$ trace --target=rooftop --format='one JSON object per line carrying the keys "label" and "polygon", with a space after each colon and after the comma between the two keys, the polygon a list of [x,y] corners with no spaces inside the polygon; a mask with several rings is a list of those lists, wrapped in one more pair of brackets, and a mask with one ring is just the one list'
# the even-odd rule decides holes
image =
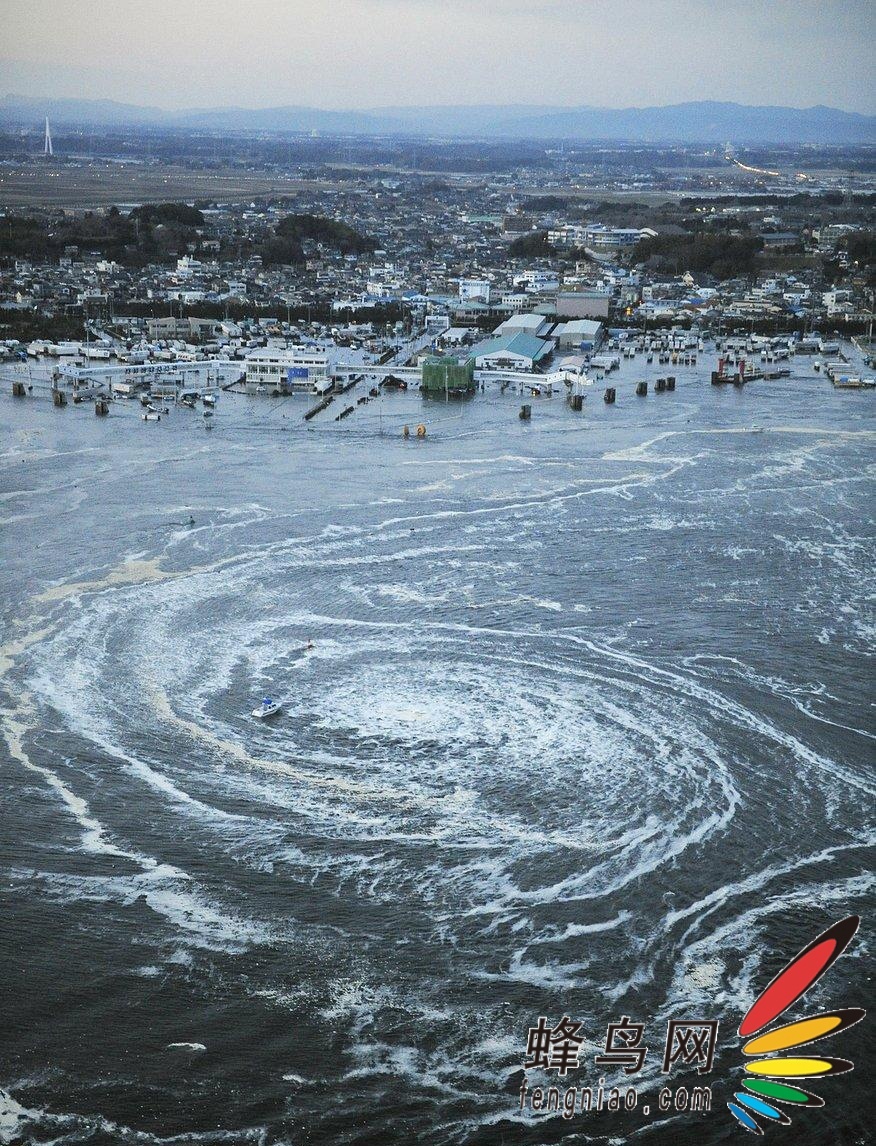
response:
{"label": "rooftop", "polygon": [[511,334],[501,334],[476,345],[472,348],[471,355],[476,358],[487,356],[494,356],[504,353],[512,354],[532,359],[536,363],[552,352],[552,345],[541,339],[523,332],[518,332]]}

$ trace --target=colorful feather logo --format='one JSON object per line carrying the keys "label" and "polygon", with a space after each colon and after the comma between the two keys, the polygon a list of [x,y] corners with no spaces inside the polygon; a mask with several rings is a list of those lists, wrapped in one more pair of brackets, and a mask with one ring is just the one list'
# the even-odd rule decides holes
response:
{"label": "colorful feather logo", "polygon": [[[810,1045],[859,1023],[867,1013],[862,1008],[849,1008],[816,1014],[769,1030],[764,1030],[802,997],[821,977],[843,952],[857,931],[860,921],[859,916],[849,916],[830,927],[799,953],[770,983],[754,1002],[738,1028],[739,1035],[747,1039],[741,1051],[752,1060],[746,1065],[747,1075],[741,1082],[745,1090],[737,1092],[728,1107],[740,1125],[752,1133],[763,1135],[763,1130],[755,1115],[767,1120],[767,1124],[789,1125],[792,1119],[773,1103],[794,1108],[824,1106],[822,1098],[792,1084],[793,1080],[817,1078],[841,1074],[853,1070],[853,1063],[842,1058],[823,1057],[809,1049]],[[807,1047],[806,1053],[781,1053],[796,1052],[799,1047]]]}

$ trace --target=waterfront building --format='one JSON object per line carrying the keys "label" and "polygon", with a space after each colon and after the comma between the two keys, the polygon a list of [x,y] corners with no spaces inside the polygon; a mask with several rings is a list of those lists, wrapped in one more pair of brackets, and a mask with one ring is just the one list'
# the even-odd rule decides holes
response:
{"label": "waterfront building", "polygon": [[604,329],[602,324],[596,320],[582,319],[576,319],[558,325],[553,333],[561,350],[580,350],[584,352],[591,352],[597,349],[604,336]]}
{"label": "waterfront building", "polygon": [[315,347],[297,345],[288,347],[266,347],[253,350],[245,359],[247,385],[285,392],[311,392],[319,388],[329,377],[329,364],[327,351]]}
{"label": "waterfront building", "polygon": [[514,314],[503,321],[493,332],[493,337],[505,337],[520,333],[524,333],[537,338],[545,338],[550,331],[552,324],[543,314],[534,313]]}
{"label": "waterfront building", "polygon": [[549,356],[553,350],[553,344],[531,334],[521,332],[502,335],[483,341],[472,348],[472,355],[476,369],[500,370],[533,371],[537,364]]}

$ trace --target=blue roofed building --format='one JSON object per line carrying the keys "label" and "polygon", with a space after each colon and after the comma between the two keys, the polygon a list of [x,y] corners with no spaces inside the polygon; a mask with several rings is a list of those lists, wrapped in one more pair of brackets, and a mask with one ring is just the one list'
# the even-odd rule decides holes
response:
{"label": "blue roofed building", "polygon": [[526,333],[519,332],[491,338],[472,347],[471,354],[477,369],[532,371],[554,351],[553,343]]}

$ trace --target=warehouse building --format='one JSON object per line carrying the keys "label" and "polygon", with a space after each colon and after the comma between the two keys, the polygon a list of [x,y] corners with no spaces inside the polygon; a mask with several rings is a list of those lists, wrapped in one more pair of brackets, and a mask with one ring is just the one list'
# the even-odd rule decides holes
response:
{"label": "warehouse building", "polygon": [[564,291],[558,292],[556,300],[556,312],[558,316],[574,319],[583,318],[608,319],[612,295],[606,291],[593,291]]}
{"label": "warehouse building", "polygon": [[553,336],[557,339],[559,350],[579,350],[586,353],[594,352],[600,344],[604,336],[604,327],[599,321],[588,319],[575,319],[558,325],[553,332]]}
{"label": "warehouse building", "polygon": [[499,335],[474,346],[471,352],[476,369],[533,371],[537,365],[553,353],[553,344],[528,333],[513,333]]}
{"label": "warehouse building", "polygon": [[536,338],[546,338],[551,329],[552,322],[546,319],[543,314],[534,313],[514,314],[502,322],[493,333],[495,337],[509,336],[514,334],[523,333],[530,335]]}

